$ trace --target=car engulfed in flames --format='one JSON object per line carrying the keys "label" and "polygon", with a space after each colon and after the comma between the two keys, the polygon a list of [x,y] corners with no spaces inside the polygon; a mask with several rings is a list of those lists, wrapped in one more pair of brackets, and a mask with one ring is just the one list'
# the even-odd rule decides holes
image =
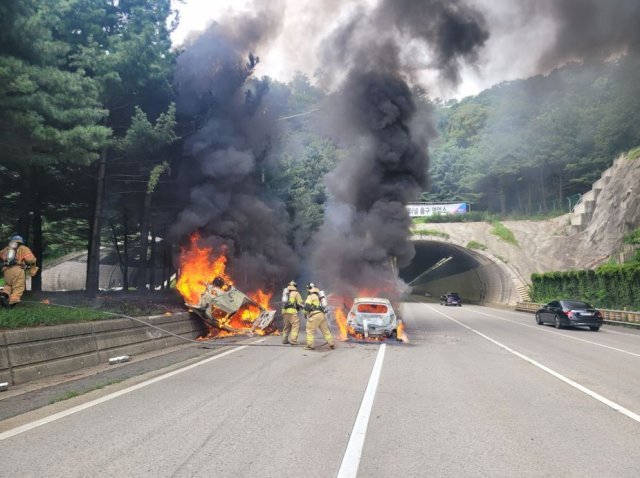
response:
{"label": "car engulfed in flames", "polygon": [[271,295],[261,290],[246,294],[235,287],[232,279],[226,272],[227,258],[223,251],[216,254],[212,247],[203,247],[198,244],[200,238],[195,234],[191,237],[190,246],[182,249],[180,255],[180,273],[176,286],[185,301],[185,305],[204,322],[209,330],[206,338],[234,335],[265,335],[275,331],[275,310],[269,309],[269,302]]}
{"label": "car engulfed in flames", "polygon": [[211,291],[212,287],[207,283],[207,288],[197,304],[186,303],[187,307],[211,327],[235,334],[263,335],[272,331],[275,314],[275,310],[270,310],[264,307],[258,302],[234,287],[230,287],[228,290],[215,293]]}
{"label": "car engulfed in flames", "polygon": [[339,331],[341,340],[350,340],[373,342],[380,342],[389,339],[393,339],[404,342],[408,342],[402,319],[397,316],[390,301],[384,298],[376,297],[358,297],[353,299],[351,307],[335,307],[334,312]]}

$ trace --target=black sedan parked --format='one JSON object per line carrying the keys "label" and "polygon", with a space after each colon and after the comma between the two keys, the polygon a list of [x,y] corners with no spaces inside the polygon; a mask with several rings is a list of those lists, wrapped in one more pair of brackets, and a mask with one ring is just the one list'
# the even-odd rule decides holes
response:
{"label": "black sedan parked", "polygon": [[546,323],[552,324],[559,329],[563,327],[576,326],[587,326],[593,331],[598,331],[603,323],[603,318],[601,313],[586,302],[571,300],[561,300],[550,302],[536,312],[535,317],[538,325],[542,325]]}

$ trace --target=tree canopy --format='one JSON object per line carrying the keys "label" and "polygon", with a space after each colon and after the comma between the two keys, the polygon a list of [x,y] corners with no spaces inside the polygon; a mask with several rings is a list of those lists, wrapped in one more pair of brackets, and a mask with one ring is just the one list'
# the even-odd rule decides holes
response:
{"label": "tree canopy", "polygon": [[[186,194],[177,186],[179,166],[189,166],[183,147],[196,126],[209,118],[191,117],[175,108],[176,58],[182,53],[171,46],[170,35],[178,20],[169,0],[25,0],[17,1],[0,0],[0,235],[7,237],[16,231],[26,237],[41,262],[78,250],[90,251],[86,290],[97,291],[101,244],[112,244],[128,288],[129,269],[136,266],[139,289],[163,283],[175,268],[170,256],[176,247],[167,236]],[[429,146],[431,186],[425,197],[434,201],[469,201],[477,211],[532,214],[566,207],[577,194],[585,192],[618,154],[640,145],[640,58],[630,54],[604,63],[571,64],[545,75],[501,84],[460,101],[430,101],[422,88],[414,89],[422,125],[435,133]],[[255,79],[246,95],[246,107],[269,107],[281,125],[279,137],[270,137],[265,161],[255,170],[261,194],[284,201],[287,237],[283,238],[302,256],[321,225],[328,196],[323,177],[350,153],[343,145],[323,133],[323,106],[330,95],[301,72],[286,84],[269,78]],[[205,114],[219,115],[219,102],[209,96]],[[247,53],[247,65],[253,68],[259,59]]]}

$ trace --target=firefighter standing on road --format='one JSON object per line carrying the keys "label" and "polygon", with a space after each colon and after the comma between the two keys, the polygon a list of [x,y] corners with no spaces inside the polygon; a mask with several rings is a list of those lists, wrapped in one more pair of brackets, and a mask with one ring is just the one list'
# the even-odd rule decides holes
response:
{"label": "firefighter standing on road", "polygon": [[333,337],[329,329],[325,315],[326,311],[320,302],[319,290],[313,282],[307,285],[308,295],[305,302],[304,309],[305,315],[307,319],[306,327],[307,343],[305,349],[310,350],[314,350],[314,338],[315,332],[318,327],[332,350],[335,348]]}
{"label": "firefighter standing on road", "polygon": [[297,345],[300,325],[300,319],[298,315],[298,310],[302,309],[304,304],[301,296],[297,289],[297,285],[295,281],[290,281],[283,295],[283,305],[282,312],[284,325],[282,343],[285,344]]}
{"label": "firefighter standing on road", "polygon": [[32,251],[24,244],[24,239],[19,235],[15,235],[11,237],[8,245],[0,251],[0,259],[2,262],[2,271],[5,284],[0,295],[0,302],[3,307],[13,307],[19,302],[26,288],[26,271],[28,270],[31,278],[37,273],[36,258]]}

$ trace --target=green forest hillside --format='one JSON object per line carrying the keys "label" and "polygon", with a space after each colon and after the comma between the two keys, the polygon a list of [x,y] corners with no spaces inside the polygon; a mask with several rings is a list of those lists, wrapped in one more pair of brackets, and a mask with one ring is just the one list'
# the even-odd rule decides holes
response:
{"label": "green forest hillside", "polygon": [[572,64],[553,71],[549,75],[502,83],[475,96],[458,101],[442,102],[436,105],[438,137],[431,143],[431,189],[428,199],[440,201],[468,200],[478,210],[506,213],[534,214],[568,208],[570,200],[574,205],[579,195],[589,189],[591,184],[612,162],[615,156],[640,145],[640,58],[628,56],[606,63]]}
{"label": "green forest hillside", "polygon": [[[324,179],[350,151],[326,134],[328,94],[300,73],[287,83],[253,75],[259,59],[241,49],[230,49],[240,56],[227,62],[219,53],[206,60],[226,65],[235,95],[243,101],[237,114],[270,117],[268,132],[253,126],[209,132],[205,127],[214,116],[223,123],[235,117],[220,106],[220,100],[231,96],[223,90],[217,97],[203,86],[197,101],[179,97],[180,79],[191,82],[203,60],[187,61],[199,51],[193,44],[176,51],[170,37],[180,18],[168,0],[113,2],[47,0],[0,3],[0,238],[19,232],[33,249],[40,263],[78,251],[88,251],[87,291],[97,292],[102,245],[112,249],[125,278],[123,287],[146,287],[146,270],[163,272],[148,280],[163,283],[175,268],[173,260],[180,239],[169,237],[175,222],[193,197],[211,198],[214,192],[201,193],[203,183],[220,172],[194,168],[193,156],[200,142],[195,133],[201,130],[203,139],[237,140],[241,151],[249,150],[243,140],[259,138],[264,143],[249,160],[234,156],[226,167],[244,173],[238,190],[249,190],[276,211],[283,230],[277,235],[301,256],[322,224],[328,197]],[[420,87],[414,90],[420,123],[436,132],[429,146],[431,186],[426,198],[436,201],[469,201],[474,211],[529,214],[567,209],[611,163],[618,153],[640,146],[640,59],[630,55],[609,62],[567,66],[544,76],[504,83],[461,101],[431,102]],[[139,268],[137,284],[127,284],[129,267]],[[213,207],[193,213],[194,229]],[[32,283],[35,290],[41,287],[39,274]]]}

